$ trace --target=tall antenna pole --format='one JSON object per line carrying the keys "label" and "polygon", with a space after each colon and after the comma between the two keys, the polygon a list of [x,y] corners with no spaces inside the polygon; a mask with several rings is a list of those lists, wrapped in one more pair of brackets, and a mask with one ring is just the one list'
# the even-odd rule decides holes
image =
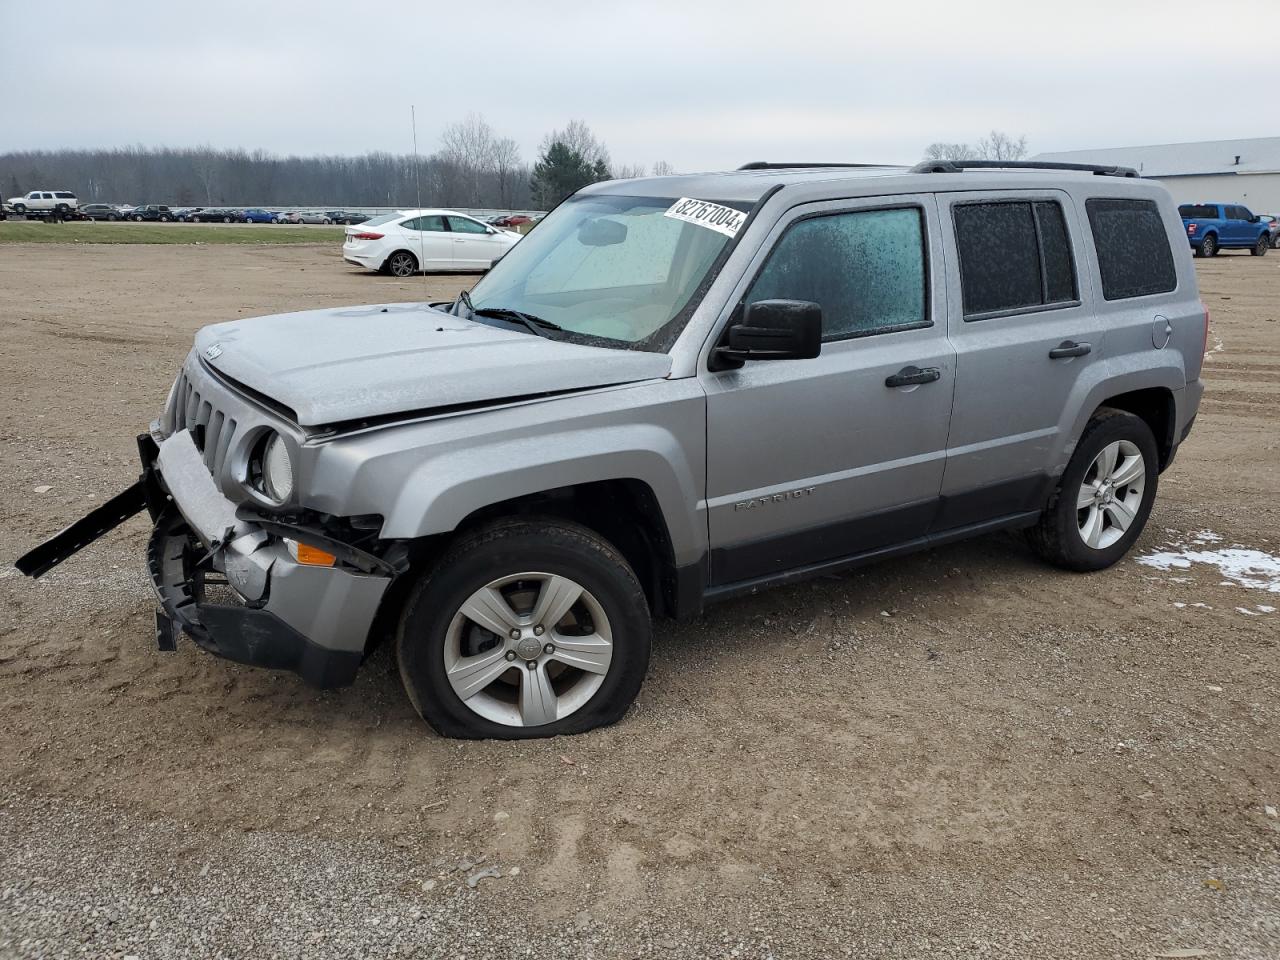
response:
{"label": "tall antenna pole", "polygon": [[[421,197],[420,168],[416,130],[416,107],[411,104],[411,121],[415,167],[416,200],[418,211],[422,209]],[[420,254],[419,259],[419,265],[422,275],[424,294],[424,303],[429,299],[424,248],[423,230],[418,230]]]}

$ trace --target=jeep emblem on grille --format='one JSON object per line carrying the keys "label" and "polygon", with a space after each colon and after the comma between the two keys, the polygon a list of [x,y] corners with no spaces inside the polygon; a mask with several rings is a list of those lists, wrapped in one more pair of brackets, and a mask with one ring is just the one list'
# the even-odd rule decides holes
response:
{"label": "jeep emblem on grille", "polygon": [[206,359],[213,360],[219,357],[223,352],[220,343],[216,343],[211,345],[204,351]]}

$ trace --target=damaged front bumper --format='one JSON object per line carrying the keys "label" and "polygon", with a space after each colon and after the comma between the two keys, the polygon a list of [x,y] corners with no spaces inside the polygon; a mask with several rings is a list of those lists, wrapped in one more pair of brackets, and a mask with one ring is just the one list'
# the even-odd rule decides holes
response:
{"label": "damaged front bumper", "polygon": [[148,434],[138,438],[143,472],[138,482],[20,559],[16,564],[23,573],[36,578],[146,507],[155,521],[146,560],[160,602],[156,632],[160,649],[172,649],[178,629],[211,653],[245,664],[292,671],[313,685],[326,688],[350,684],[363,658],[370,628],[396,569],[371,555],[339,544],[318,533],[315,544],[340,555],[332,567],[299,563],[289,549],[285,535],[306,541],[305,529],[238,516],[235,505],[218,490],[189,431],[181,430],[157,444]]}

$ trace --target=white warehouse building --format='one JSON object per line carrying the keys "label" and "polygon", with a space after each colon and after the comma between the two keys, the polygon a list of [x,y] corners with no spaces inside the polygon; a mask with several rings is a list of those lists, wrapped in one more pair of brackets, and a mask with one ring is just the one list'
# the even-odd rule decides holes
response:
{"label": "white warehouse building", "polygon": [[1280,214],[1280,137],[1257,138],[1083,150],[1038,154],[1034,160],[1123,165],[1133,167],[1143,176],[1159,180],[1168,188],[1177,203],[1212,202],[1239,203],[1254,213]]}

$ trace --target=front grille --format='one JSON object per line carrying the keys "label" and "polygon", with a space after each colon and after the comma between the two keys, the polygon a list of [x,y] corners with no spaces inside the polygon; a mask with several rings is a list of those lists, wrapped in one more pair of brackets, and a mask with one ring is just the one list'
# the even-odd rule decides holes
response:
{"label": "front grille", "polygon": [[237,428],[237,421],[220,410],[215,409],[210,401],[203,398],[184,370],[180,376],[175,389],[169,426],[171,434],[188,428],[198,440],[203,435],[201,450],[206,465],[215,478],[219,476]]}

